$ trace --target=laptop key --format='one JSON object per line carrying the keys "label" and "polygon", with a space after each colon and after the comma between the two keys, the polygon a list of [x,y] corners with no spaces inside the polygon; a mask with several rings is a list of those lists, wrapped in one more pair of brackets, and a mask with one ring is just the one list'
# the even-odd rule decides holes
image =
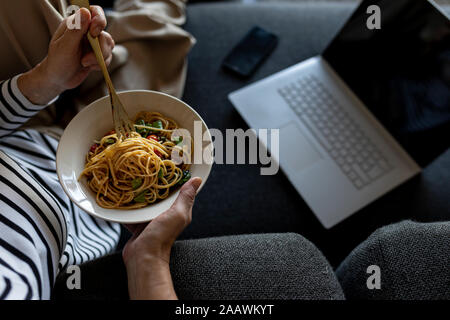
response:
{"label": "laptop key", "polygon": [[354,171],[350,171],[347,175],[348,178],[350,178],[350,180],[354,180],[358,178],[358,176]]}
{"label": "laptop key", "polygon": [[383,172],[383,170],[382,168],[378,166],[373,166],[367,173],[370,178],[374,180],[375,179],[379,177]]}
{"label": "laptop key", "polygon": [[361,181],[363,180],[357,179],[354,181],[353,180],[353,184],[359,189],[363,187],[364,185],[365,184]]}
{"label": "laptop key", "polygon": [[350,172],[351,171],[351,167],[349,165],[345,164],[342,166],[342,170],[346,173]]}

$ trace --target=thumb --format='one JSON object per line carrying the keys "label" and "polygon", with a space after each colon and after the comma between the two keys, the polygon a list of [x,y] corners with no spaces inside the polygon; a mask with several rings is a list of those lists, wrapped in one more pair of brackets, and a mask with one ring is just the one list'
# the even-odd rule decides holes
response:
{"label": "thumb", "polygon": [[196,177],[191,179],[183,185],[178,196],[173,205],[173,209],[177,212],[188,212],[192,209],[197,191],[202,183],[202,178]]}
{"label": "thumb", "polygon": [[85,8],[81,8],[81,9],[67,19],[67,27],[62,37],[61,36],[61,41],[65,42],[65,46],[78,47],[80,42],[86,34],[89,28],[91,17],[90,11]]}

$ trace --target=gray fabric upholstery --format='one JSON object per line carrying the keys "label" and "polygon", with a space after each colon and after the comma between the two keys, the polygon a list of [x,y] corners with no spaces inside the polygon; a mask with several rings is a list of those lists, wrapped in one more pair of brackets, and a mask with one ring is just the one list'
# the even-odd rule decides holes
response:
{"label": "gray fabric upholstery", "polygon": [[173,249],[171,270],[176,291],[181,299],[321,299],[332,300],[344,298],[341,288],[331,267],[326,259],[316,247],[300,235],[290,233],[284,234],[246,235],[182,241],[176,243]]}
{"label": "gray fabric upholstery", "polygon": [[[174,243],[171,259],[171,270],[175,289],[180,299],[326,299],[343,299],[344,295],[336,277],[326,259],[315,246],[301,236],[294,234],[268,234],[264,235],[250,235],[181,241]],[[120,252],[85,264],[81,265],[81,290],[68,290],[66,286],[67,274],[61,274],[57,279],[53,299],[60,300],[83,299],[110,299],[115,300],[128,298],[126,272]]]}
{"label": "gray fabric upholstery", "polygon": [[[320,53],[350,14],[356,3],[319,3],[313,1],[305,3],[278,3],[245,5],[237,3],[205,3],[188,5],[188,19],[185,28],[197,38],[197,43],[190,54],[184,100],[197,110],[211,128],[248,128],[245,123],[226,98],[229,93],[245,85]],[[333,265],[337,266],[353,248],[364,240],[379,227],[406,219],[425,221],[449,220],[450,216],[450,204],[448,194],[450,179],[439,179],[450,175],[450,151],[424,170],[421,176],[408,182],[362,210],[331,230],[324,229],[281,171],[277,176],[261,176],[257,165],[215,165],[205,187],[199,195],[194,210],[193,223],[181,237],[186,238],[200,238],[236,234],[294,232],[303,235],[317,245]],[[221,62],[228,52],[255,23],[281,37],[278,47],[250,79],[242,80],[222,71]]]}
{"label": "gray fabric upholstery", "polygon": [[[347,299],[392,299],[409,300],[450,299],[450,222],[424,224],[408,221],[387,226],[378,230],[354,250],[350,254],[337,269],[338,278],[344,290]],[[365,272],[370,265],[376,265],[380,267],[381,275],[381,289],[368,290],[366,283],[367,278],[371,275]]]}
{"label": "gray fabric upholstery", "polygon": [[[300,235],[294,234],[271,234],[232,236],[205,239],[178,241],[173,248],[171,260],[171,271],[176,291],[180,299],[344,299],[344,292],[347,299],[450,299],[450,222],[434,223],[425,224],[407,221],[384,227],[378,230],[351,252],[336,271],[337,277],[326,259],[316,247]],[[127,299],[127,277],[120,253],[81,265],[82,283],[82,290],[67,290],[66,284],[67,275],[63,274],[58,277],[53,299],[65,300],[76,299]],[[368,290],[366,282],[369,275],[366,271],[369,265],[378,265],[381,270],[381,290]]]}

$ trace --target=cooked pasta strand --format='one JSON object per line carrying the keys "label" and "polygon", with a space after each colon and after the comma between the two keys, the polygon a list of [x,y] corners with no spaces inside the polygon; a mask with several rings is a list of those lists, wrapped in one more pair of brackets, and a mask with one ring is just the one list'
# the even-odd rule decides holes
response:
{"label": "cooked pasta strand", "polygon": [[120,141],[115,133],[109,134],[102,138],[98,146],[87,154],[85,168],[79,178],[86,177],[89,188],[96,193],[96,201],[102,208],[121,209],[135,209],[144,207],[159,200],[167,198],[172,190],[183,178],[183,171],[188,169],[186,163],[178,166],[169,158],[173,150],[181,151],[184,158],[187,153],[171,140],[171,133],[179,127],[176,122],[156,112],[140,112],[135,118],[143,120],[147,123],[161,122],[162,128],[157,129],[151,126],[142,126],[136,125],[137,128],[149,128],[160,137],[162,141],[158,141],[141,136],[141,134],[134,132],[127,139]]}

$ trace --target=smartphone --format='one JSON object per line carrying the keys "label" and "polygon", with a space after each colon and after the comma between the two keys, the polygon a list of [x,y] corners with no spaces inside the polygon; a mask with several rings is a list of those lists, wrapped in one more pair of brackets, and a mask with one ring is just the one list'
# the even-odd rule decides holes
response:
{"label": "smartphone", "polygon": [[223,62],[222,65],[224,69],[231,71],[243,77],[247,77],[251,75],[264,60],[275,48],[278,42],[278,37],[275,35],[255,25],[231,51],[226,57]]}

